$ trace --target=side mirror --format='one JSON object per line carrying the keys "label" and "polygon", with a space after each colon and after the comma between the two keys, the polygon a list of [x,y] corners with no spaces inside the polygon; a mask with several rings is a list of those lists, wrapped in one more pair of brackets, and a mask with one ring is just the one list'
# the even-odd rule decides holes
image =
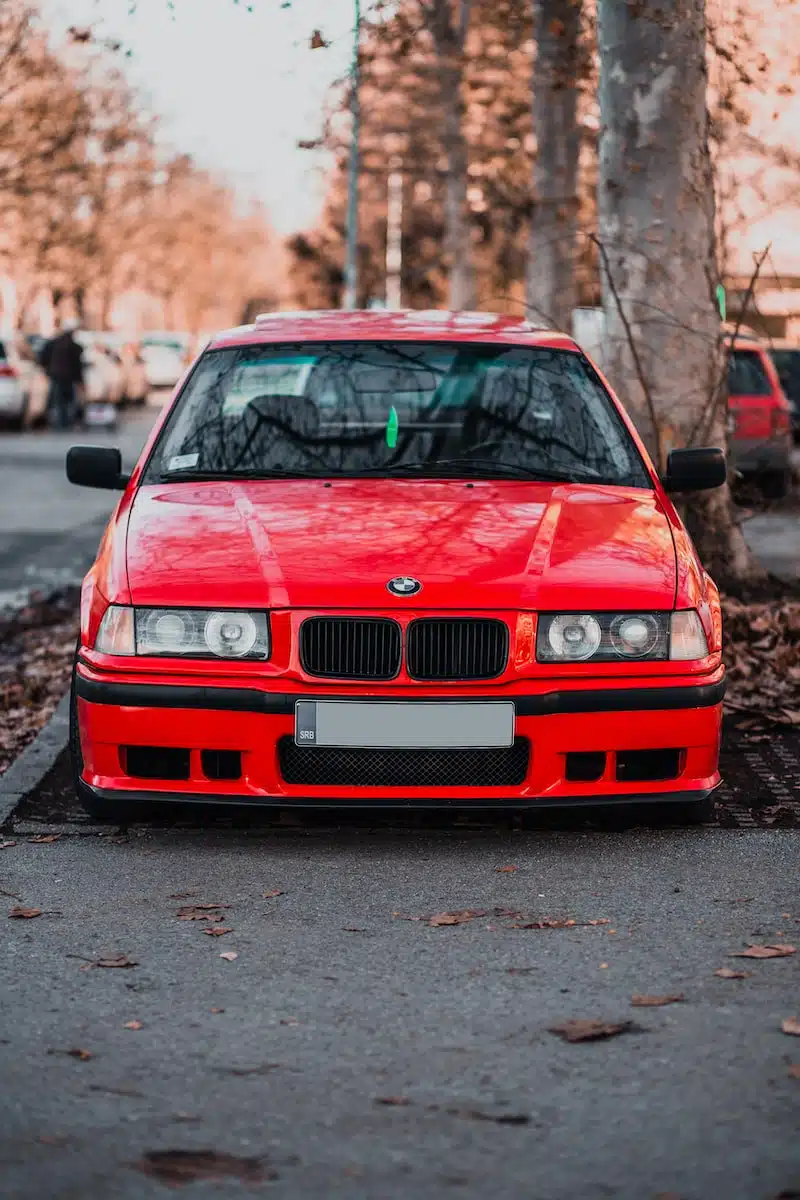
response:
{"label": "side mirror", "polygon": [[129,474],[123,476],[121,454],[118,448],[91,446],[74,446],[69,449],[66,458],[66,476],[71,483],[81,486],[113,490],[124,490],[130,478]]}
{"label": "side mirror", "polygon": [[727,468],[724,454],[721,449],[713,447],[672,450],[668,456],[666,473],[662,478],[662,484],[668,492],[686,492],[712,489],[723,485],[727,478]]}

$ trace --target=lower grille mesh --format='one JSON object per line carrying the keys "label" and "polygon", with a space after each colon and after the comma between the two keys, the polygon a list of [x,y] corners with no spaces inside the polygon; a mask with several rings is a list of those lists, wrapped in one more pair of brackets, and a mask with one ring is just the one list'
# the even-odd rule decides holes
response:
{"label": "lower grille mesh", "polygon": [[530,742],[525,738],[516,738],[512,747],[487,749],[403,749],[383,750],[297,746],[292,737],[280,738],[278,747],[280,768],[284,781],[293,785],[401,788],[468,788],[519,787],[526,778],[530,755]]}

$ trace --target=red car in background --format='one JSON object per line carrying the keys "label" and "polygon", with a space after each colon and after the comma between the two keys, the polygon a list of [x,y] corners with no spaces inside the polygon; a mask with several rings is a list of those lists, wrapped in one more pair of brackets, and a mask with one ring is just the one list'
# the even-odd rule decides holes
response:
{"label": "red car in background", "polygon": [[787,494],[791,485],[791,453],[793,444],[791,407],[782,387],[778,372],[767,347],[754,335],[740,331],[736,336],[730,353],[728,377],[729,409],[728,457],[730,465],[746,479],[754,479],[769,499],[779,499]]}
{"label": "red car in background", "polygon": [[269,805],[520,807],[660,802],[690,821],[708,819],[716,786],[724,679],[719,598],[669,498],[669,492],[718,486],[726,477],[719,449],[674,451],[661,481],[617,399],[572,339],[513,318],[476,313],[275,313],[212,339],[169,404],[130,477],[121,474],[120,452],[107,447],[73,447],[66,470],[73,483],[123,490],[82,591],[80,640],[72,688],[71,744],[78,795],[94,817],[125,822],[154,800]]}

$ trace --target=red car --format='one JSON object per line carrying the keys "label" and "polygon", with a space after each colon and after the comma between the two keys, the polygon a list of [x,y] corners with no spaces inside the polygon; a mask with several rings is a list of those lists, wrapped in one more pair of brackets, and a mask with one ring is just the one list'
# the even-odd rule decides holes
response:
{"label": "red car", "polygon": [[127,822],[152,800],[288,806],[520,807],[668,802],[688,820],[707,820],[717,784],[724,675],[718,590],[703,569],[667,493],[720,485],[725,479],[725,457],[716,449],[673,451],[666,480],[659,479],[631,423],[596,369],[571,339],[509,317],[483,314],[332,312],[270,315],[213,339],[180,385],[129,478],[113,448],[73,447],[66,462],[72,483],[123,490],[82,591],[80,644],[74,674],[71,739],[78,795],[94,817]]}
{"label": "red car", "polygon": [[729,410],[729,462],[743,477],[757,480],[766,498],[779,499],[788,494],[791,484],[791,453],[793,445],[791,407],[782,387],[778,371],[765,345],[754,335],[739,331],[730,353],[728,376]]}

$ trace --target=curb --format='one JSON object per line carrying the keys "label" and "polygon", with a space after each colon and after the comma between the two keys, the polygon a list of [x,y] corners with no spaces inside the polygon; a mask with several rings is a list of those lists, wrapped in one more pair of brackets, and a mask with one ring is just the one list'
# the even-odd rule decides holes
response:
{"label": "curb", "polygon": [[68,744],[69,730],[69,691],[61,699],[51,716],[33,740],[0,778],[0,826],[6,823],[22,800],[39,785],[55,763],[59,755]]}

